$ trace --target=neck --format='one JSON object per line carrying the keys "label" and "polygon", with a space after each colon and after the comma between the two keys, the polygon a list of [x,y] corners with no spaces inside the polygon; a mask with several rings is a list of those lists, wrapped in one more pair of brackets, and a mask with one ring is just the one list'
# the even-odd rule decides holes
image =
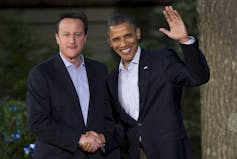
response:
{"label": "neck", "polygon": [[77,68],[82,64],[82,60],[81,56],[78,56],[78,57],[71,59],[70,60],[71,63]]}
{"label": "neck", "polygon": [[82,64],[82,58],[79,54],[78,56],[70,58],[64,56],[64,57],[67,61],[71,63],[77,68]]}
{"label": "neck", "polygon": [[129,62],[124,62],[123,60],[122,64],[123,63],[125,69],[128,70],[128,68]]}

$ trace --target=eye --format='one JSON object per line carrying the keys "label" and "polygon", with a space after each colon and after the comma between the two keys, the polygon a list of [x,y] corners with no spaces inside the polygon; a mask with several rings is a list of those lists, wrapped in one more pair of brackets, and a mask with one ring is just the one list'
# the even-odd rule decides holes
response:
{"label": "eye", "polygon": [[69,35],[69,33],[63,33],[64,38],[65,37],[68,37]]}
{"label": "eye", "polygon": [[74,35],[77,37],[79,37],[83,36],[83,33],[75,33]]}
{"label": "eye", "polygon": [[128,34],[125,35],[126,40],[127,38],[131,38],[132,36],[132,34],[130,33]]}
{"label": "eye", "polygon": [[112,41],[115,42],[119,42],[120,38],[116,37],[117,38],[113,38]]}

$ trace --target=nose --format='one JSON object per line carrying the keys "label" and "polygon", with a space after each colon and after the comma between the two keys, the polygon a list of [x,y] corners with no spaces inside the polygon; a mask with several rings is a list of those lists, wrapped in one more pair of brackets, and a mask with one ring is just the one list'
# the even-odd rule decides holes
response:
{"label": "nose", "polygon": [[122,38],[120,42],[120,46],[123,47],[127,45],[127,42],[125,38]]}
{"label": "nose", "polygon": [[70,36],[70,40],[69,38],[70,42],[71,43],[75,43],[75,36]]}

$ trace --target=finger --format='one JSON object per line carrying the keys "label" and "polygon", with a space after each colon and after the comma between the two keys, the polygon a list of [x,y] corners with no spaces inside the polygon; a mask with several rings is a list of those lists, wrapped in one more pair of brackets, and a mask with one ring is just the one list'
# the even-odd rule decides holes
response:
{"label": "finger", "polygon": [[171,21],[171,17],[170,16],[166,10],[163,10],[163,14],[165,17],[167,21],[167,22]]}
{"label": "finger", "polygon": [[173,11],[171,10],[173,10],[170,6],[166,6],[165,9],[166,12],[169,17],[171,18],[171,17],[173,13]]}
{"label": "finger", "polygon": [[177,10],[174,10],[174,13],[177,18],[177,19],[181,19],[182,21],[182,18]]}
{"label": "finger", "polygon": [[160,28],[159,31],[167,35],[168,37],[170,32],[169,30],[168,32],[168,30],[164,28]]}
{"label": "finger", "polygon": [[167,5],[166,10],[168,13],[168,14],[172,16],[174,14],[174,10],[172,6],[168,6]]}
{"label": "finger", "polygon": [[102,138],[100,136],[96,137],[94,135],[94,145],[99,146],[101,146],[103,143]]}
{"label": "finger", "polygon": [[85,149],[86,149],[87,152],[95,152],[95,150],[96,150],[94,145],[92,144],[88,144]]}
{"label": "finger", "polygon": [[90,144],[88,144],[86,148],[87,151],[90,152],[92,148],[92,145]]}
{"label": "finger", "polygon": [[89,136],[88,134],[84,142],[88,145],[87,146],[88,148],[89,144],[91,145],[96,144],[97,145],[101,145],[101,140],[99,136],[98,137],[90,134]]}
{"label": "finger", "polygon": [[99,146],[92,144],[88,145],[87,146],[85,149],[87,152],[92,152],[92,153],[96,151],[99,147]]}
{"label": "finger", "polygon": [[89,138],[98,145],[102,145],[104,143],[105,139],[104,140],[103,136],[101,136],[97,133],[93,131],[88,131],[87,133]]}
{"label": "finger", "polygon": [[88,147],[88,143],[84,143],[80,145],[81,149],[84,149],[82,150],[87,151]]}
{"label": "finger", "polygon": [[174,10],[172,6],[167,6],[165,9],[167,13],[171,20],[176,20],[178,17],[175,10]]}

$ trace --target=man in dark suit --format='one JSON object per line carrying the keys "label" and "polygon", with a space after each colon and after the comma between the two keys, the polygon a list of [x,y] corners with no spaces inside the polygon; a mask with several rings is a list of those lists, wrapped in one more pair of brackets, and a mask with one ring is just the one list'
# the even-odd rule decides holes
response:
{"label": "man in dark suit", "polygon": [[[193,37],[188,36],[187,31],[182,19],[177,11],[170,6],[166,6],[163,13],[169,25],[170,31],[163,28],[159,29],[169,37],[179,42],[183,52],[184,58],[184,62],[179,58],[173,50],[169,49],[164,49],[152,52],[143,50],[138,44],[141,36],[141,31],[132,18],[125,15],[116,15],[109,19],[107,26],[108,42],[113,49],[121,58],[120,64],[110,75],[107,82],[108,94],[107,104],[112,106],[118,115],[118,120],[123,126],[130,145],[129,150],[129,159],[137,159],[141,158],[154,159],[191,159],[192,155],[189,141],[183,124],[181,112],[181,104],[182,90],[183,86],[198,86],[207,82],[210,76],[208,66],[204,56],[199,49],[197,40]],[[106,142],[105,151],[118,144],[119,138],[115,135],[111,137],[105,135]]]}
{"label": "man in dark suit", "polygon": [[83,134],[90,130],[100,133],[105,133],[104,124],[109,125],[110,121],[105,120],[107,114],[104,105],[105,86],[107,74],[107,70],[105,65],[93,60],[88,59],[83,57],[82,51],[86,43],[87,33],[87,16],[82,12],[77,13],[70,13],[62,15],[58,21],[56,33],[56,40],[59,47],[59,54],[45,61],[33,68],[30,72],[28,82],[27,100],[28,118],[29,127],[36,136],[36,147],[33,155],[34,159],[102,159],[106,158],[113,159],[120,159],[120,154],[118,149],[113,151],[107,155],[103,155],[99,150],[93,153],[89,153],[82,150],[81,146],[89,141],[94,143],[98,148],[104,143],[100,141],[100,136]]}

